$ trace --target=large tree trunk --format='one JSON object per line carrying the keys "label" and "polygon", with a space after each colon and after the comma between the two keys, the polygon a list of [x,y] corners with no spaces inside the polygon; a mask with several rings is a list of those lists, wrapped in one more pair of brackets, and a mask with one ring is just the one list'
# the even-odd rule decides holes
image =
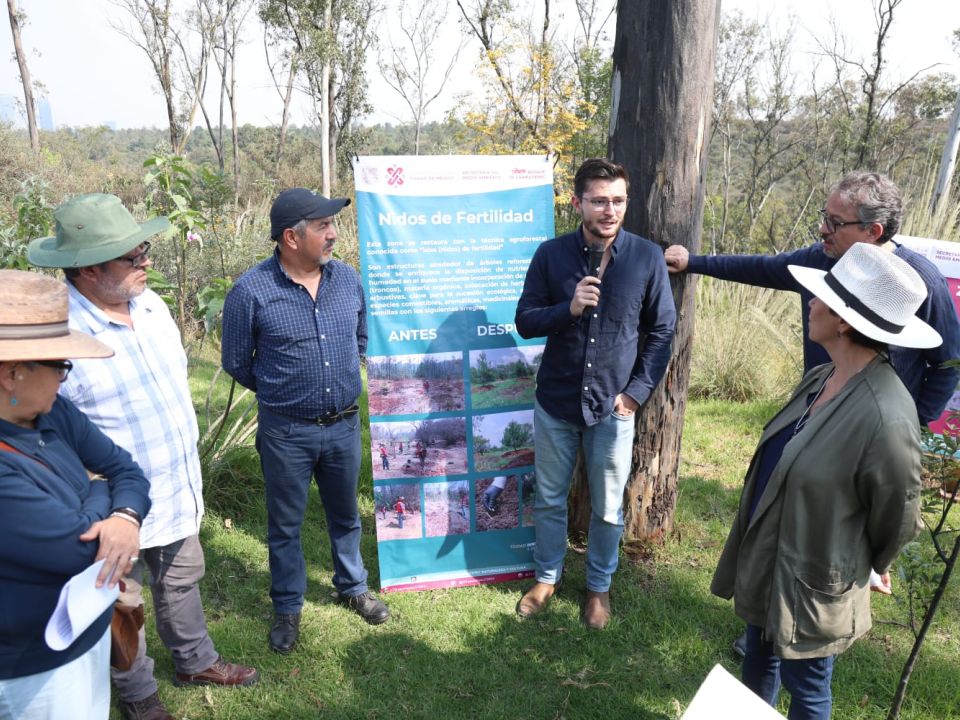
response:
{"label": "large tree trunk", "polygon": [[941,199],[948,196],[960,146],[960,93],[958,93],[957,101],[951,117],[946,139],[941,157],[938,176],[931,200],[930,209],[931,214],[936,212]]}
{"label": "large tree trunk", "polygon": [[[626,165],[631,177],[631,200],[624,227],[665,246],[679,243],[697,252],[700,245],[719,15],[719,0],[619,0],[615,43],[609,157]],[[675,507],[681,436],[689,376],[690,347],[693,328],[693,278],[681,274],[673,282],[678,318],[673,355],[664,379],[638,414],[631,475],[625,494],[625,541],[660,541],[671,530]],[[570,527],[573,532],[586,530],[590,514],[582,473],[578,473]]]}
{"label": "large tree trunk", "polygon": [[20,17],[16,7],[15,0],[7,0],[9,20],[11,28],[13,44],[23,87],[26,116],[31,147],[35,154],[39,153],[40,147],[35,105],[31,78],[25,53],[22,45],[20,31]]}

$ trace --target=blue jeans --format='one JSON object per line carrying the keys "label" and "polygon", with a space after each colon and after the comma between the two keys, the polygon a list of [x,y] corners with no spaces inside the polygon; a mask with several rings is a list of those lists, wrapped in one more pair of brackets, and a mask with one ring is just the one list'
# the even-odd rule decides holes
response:
{"label": "blue jeans", "polygon": [[768,704],[775,706],[781,683],[790,692],[791,700],[788,716],[789,720],[830,720],[832,705],[831,681],[835,656],[794,660],[782,659],[773,654],[772,643],[762,641],[762,628],[748,624],[746,652],[742,667],[742,679],[744,684]]}
{"label": "blue jeans", "polygon": [[623,494],[630,472],[634,434],[634,417],[621,417],[611,413],[595,426],[583,427],[552,417],[536,402],[534,411],[536,491],[534,510],[536,545],[534,555],[537,581],[555,585],[560,580],[567,543],[567,501],[578,448],[582,442],[592,508],[586,562],[586,586],[589,591],[604,592],[609,590],[612,576],[617,568],[619,545],[623,530]]}
{"label": "blue jeans", "polygon": [[300,528],[304,518],[311,478],[315,479],[326,515],[334,569],[333,584],[341,595],[354,596],[365,592],[367,575],[360,553],[361,526],[357,501],[357,491],[361,450],[359,412],[330,426],[308,424],[273,413],[261,406],[256,441],[265,482],[271,586],[270,594],[276,614],[300,613],[306,588],[306,568],[300,541]]}

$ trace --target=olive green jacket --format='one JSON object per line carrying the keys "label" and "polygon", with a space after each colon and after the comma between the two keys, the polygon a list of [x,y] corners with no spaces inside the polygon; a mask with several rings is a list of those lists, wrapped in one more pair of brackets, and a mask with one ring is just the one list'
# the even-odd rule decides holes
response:
{"label": "olive green jacket", "polygon": [[751,521],[747,519],[756,481],[761,449],[767,439],[785,427],[795,425],[805,409],[808,395],[820,388],[833,367],[831,363],[812,369],[802,380],[790,401],[766,426],[747,473],[737,515],[720,558],[711,587],[713,594],[733,599],[738,617],[763,629],[776,654],[784,658],[824,657],[842,652],[871,627],[869,579],[871,567],[884,573],[901,550],[920,530],[920,445],[919,424],[914,402],[889,364],[878,357],[851,379],[837,395],[814,412],[803,429],[790,440],[771,475]]}

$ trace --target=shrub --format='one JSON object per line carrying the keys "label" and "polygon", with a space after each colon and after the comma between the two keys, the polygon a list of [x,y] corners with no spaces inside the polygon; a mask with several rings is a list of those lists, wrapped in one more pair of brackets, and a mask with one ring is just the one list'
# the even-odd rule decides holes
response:
{"label": "shrub", "polygon": [[802,334],[797,294],[776,291],[704,277],[700,279],[696,293],[696,315],[691,364],[690,395],[699,398],[713,398],[738,401],[781,398],[790,392],[802,374]]}

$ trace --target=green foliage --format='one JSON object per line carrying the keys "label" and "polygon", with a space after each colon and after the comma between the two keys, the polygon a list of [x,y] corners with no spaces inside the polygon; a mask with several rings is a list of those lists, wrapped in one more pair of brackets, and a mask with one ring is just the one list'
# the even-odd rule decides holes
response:
{"label": "green foliage", "polygon": [[172,312],[176,309],[176,286],[170,283],[164,275],[152,267],[148,267],[146,270],[148,286],[152,290],[157,293]]}
{"label": "green foliage", "polygon": [[197,293],[197,311],[203,321],[204,329],[207,334],[215,333],[219,327],[222,316],[222,311],[227,293],[233,285],[233,281],[229,278],[214,278],[210,285],[205,286]]}
{"label": "green foliage", "polygon": [[54,207],[49,198],[50,190],[49,185],[42,177],[31,176],[21,182],[19,190],[14,196],[12,206],[13,214],[12,223],[0,226],[0,268],[27,270],[30,266],[26,257],[27,244],[33,239],[50,236],[53,231],[54,222],[53,213]]}
{"label": "green foliage", "polygon": [[801,340],[799,299],[795,293],[780,292],[703,277],[698,282],[689,392],[692,397],[742,401],[766,398],[783,398],[792,390],[800,376]]}
{"label": "green foliage", "polygon": [[520,423],[512,421],[505,426],[501,442],[503,447],[509,449],[518,449],[532,446],[533,442],[533,425],[530,423]]}

